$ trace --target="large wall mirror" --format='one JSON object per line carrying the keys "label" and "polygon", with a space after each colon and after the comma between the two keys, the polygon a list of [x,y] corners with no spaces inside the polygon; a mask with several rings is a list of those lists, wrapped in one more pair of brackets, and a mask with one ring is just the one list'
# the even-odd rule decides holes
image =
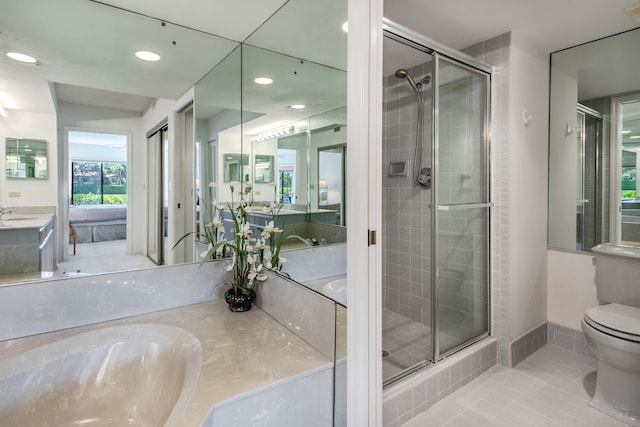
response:
{"label": "large wall mirror", "polygon": [[9,178],[23,178],[44,179],[48,179],[47,141],[34,139],[18,138],[13,138],[7,137],[5,141],[5,175]]}
{"label": "large wall mirror", "polygon": [[[199,172],[196,183],[209,183],[208,188],[215,188],[204,196],[204,209],[210,212],[216,207],[224,207],[239,201],[237,188],[252,189],[245,199],[256,211],[265,206],[278,206],[278,222],[285,225],[286,233],[301,236],[313,244],[344,243],[346,238],[344,223],[345,195],[344,169],[346,154],[346,71],[296,57],[249,45],[244,43],[237,53],[220,64],[196,85],[195,107],[197,122],[197,140],[200,146]],[[319,168],[322,164],[326,173],[339,171],[336,176],[331,175],[331,204],[322,201],[320,183],[322,177]],[[319,156],[324,147],[340,147],[341,156]],[[241,103],[225,89],[240,84],[242,94]],[[299,241],[285,241],[283,249],[299,247]],[[243,171],[239,176],[233,167],[240,162],[242,158]],[[237,56],[241,56],[242,69],[239,75],[231,71],[240,66]],[[335,194],[340,194],[340,199],[335,201]]]}
{"label": "large wall mirror", "polygon": [[[346,83],[347,35],[341,28],[347,17],[347,1],[333,0],[320,3],[304,0],[289,0],[267,13],[258,1],[256,6],[268,20],[258,23],[243,43],[96,2],[65,0],[53,3],[42,0],[14,2],[0,20],[3,30],[38,47],[38,52],[66,52],[77,48],[81,39],[83,47],[99,33],[102,49],[94,55],[85,50],[68,63],[67,70],[60,68],[51,80],[56,88],[66,90],[57,100],[65,103],[73,93],[87,93],[86,104],[91,105],[89,88],[146,97],[146,108],[154,109],[156,100],[177,100],[193,86],[194,90],[194,124],[195,218],[197,231],[204,216],[202,212],[215,204],[231,200],[230,185],[253,187],[253,202],[257,205],[271,201],[283,203],[283,210],[302,214],[305,236],[329,244],[343,241],[346,235],[337,210],[319,206],[317,160],[318,146],[346,144]],[[100,63],[117,63],[121,50],[107,48],[113,26],[118,26],[120,33],[148,35],[149,40],[169,40],[162,64],[175,61],[182,71],[167,74],[135,71],[136,58],[123,64],[121,74],[107,73]],[[225,182],[224,154],[238,155],[242,172],[235,182]],[[128,165],[128,172],[141,187],[148,179],[138,157],[135,163]],[[80,35],[73,21],[77,15],[94,24],[86,28],[88,35]],[[58,150],[59,172],[64,168],[63,134],[60,130],[58,146],[48,148]],[[152,79],[168,78],[165,89],[154,93],[148,84]],[[77,121],[96,118],[91,108],[79,109]],[[259,141],[256,136],[282,128],[287,132]],[[259,76],[271,77],[272,85],[258,85],[253,79]],[[70,118],[66,112],[60,116],[58,127],[62,129]],[[147,144],[147,140],[134,134],[132,144]],[[132,267],[111,265],[103,271],[115,271]],[[71,187],[61,178],[64,173],[58,174],[59,188]],[[146,202],[146,197],[129,198],[130,204]],[[142,112],[122,116],[141,121]],[[136,154],[146,153],[146,149],[132,148]],[[165,242],[169,249],[174,242]],[[105,123],[113,117],[104,117]]]}
{"label": "large wall mirror", "polygon": [[637,52],[640,41],[640,28],[553,53],[551,57],[549,180],[549,223],[548,246],[554,248],[575,251],[590,251],[593,246],[605,242],[640,245],[640,188],[636,173],[640,163],[640,57]]}

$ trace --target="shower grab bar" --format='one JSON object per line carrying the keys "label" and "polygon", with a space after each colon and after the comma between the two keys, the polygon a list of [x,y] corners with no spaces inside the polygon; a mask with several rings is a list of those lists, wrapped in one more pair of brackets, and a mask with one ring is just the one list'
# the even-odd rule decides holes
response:
{"label": "shower grab bar", "polygon": [[475,208],[494,207],[494,203],[489,202],[487,203],[470,203],[466,204],[444,205],[435,205],[436,210],[446,211],[453,210],[462,209]]}

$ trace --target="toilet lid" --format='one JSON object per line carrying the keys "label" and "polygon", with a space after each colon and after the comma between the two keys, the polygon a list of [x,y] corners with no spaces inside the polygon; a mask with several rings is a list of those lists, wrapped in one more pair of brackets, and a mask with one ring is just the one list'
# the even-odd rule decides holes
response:
{"label": "toilet lid", "polygon": [[586,310],[585,318],[592,326],[605,332],[631,341],[640,342],[640,308],[613,303],[607,305],[591,307]]}

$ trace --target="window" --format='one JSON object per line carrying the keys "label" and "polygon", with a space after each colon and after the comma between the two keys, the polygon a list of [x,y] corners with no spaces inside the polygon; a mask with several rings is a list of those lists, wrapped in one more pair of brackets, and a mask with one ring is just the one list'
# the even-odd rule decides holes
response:
{"label": "window", "polygon": [[74,205],[127,205],[127,167],[126,163],[109,162],[87,162],[77,161],[72,163],[72,199],[71,203]]}

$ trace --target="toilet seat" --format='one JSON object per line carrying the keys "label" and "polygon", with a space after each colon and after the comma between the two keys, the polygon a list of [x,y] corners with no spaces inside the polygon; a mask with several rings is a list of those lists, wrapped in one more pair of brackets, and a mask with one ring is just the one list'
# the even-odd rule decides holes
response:
{"label": "toilet seat", "polygon": [[631,342],[640,343],[640,308],[613,303],[607,305],[591,307],[586,310],[584,319],[587,324],[593,328],[603,333]]}

